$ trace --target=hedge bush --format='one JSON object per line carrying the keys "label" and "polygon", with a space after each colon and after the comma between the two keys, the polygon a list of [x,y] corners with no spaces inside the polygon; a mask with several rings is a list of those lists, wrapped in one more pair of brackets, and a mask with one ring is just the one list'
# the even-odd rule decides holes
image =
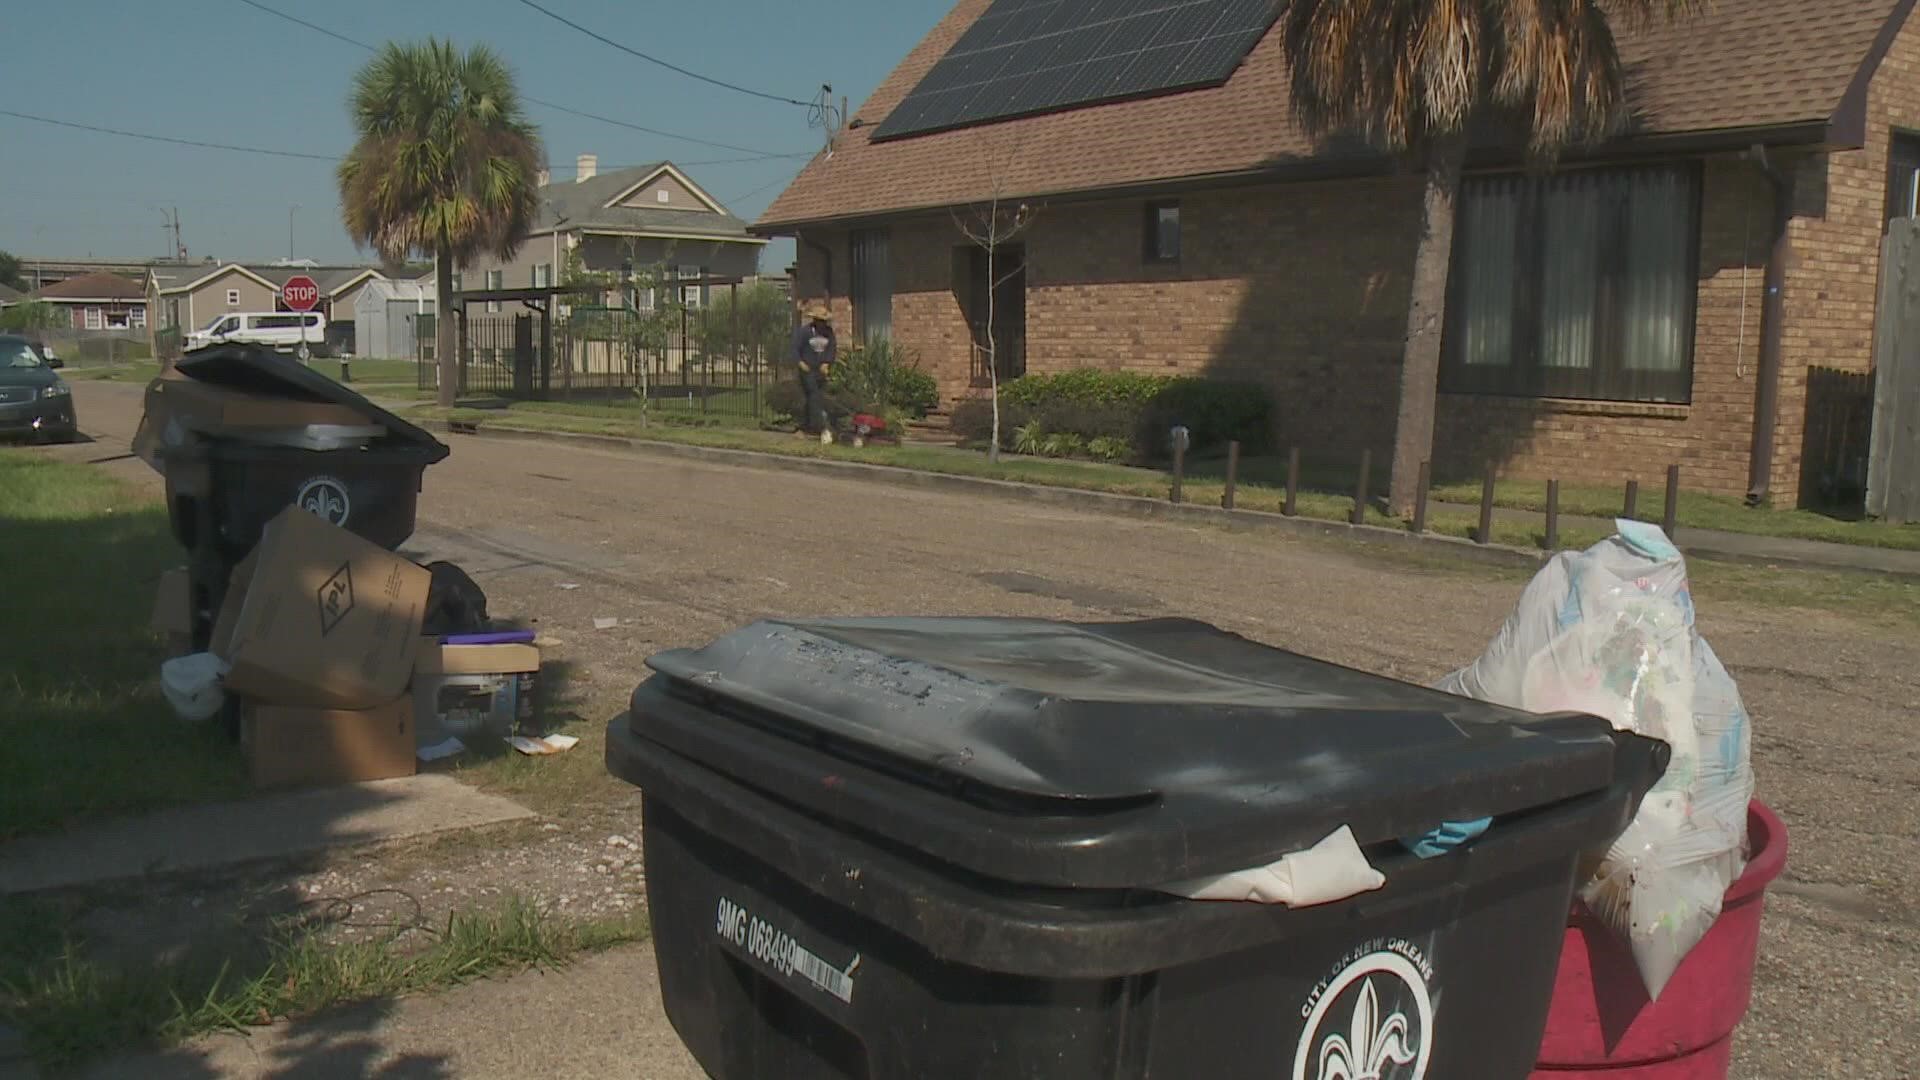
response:
{"label": "hedge bush", "polygon": [[[1170,456],[1170,430],[1184,424],[1191,434],[1190,452],[1216,450],[1235,440],[1249,453],[1261,452],[1270,444],[1273,403],[1266,389],[1255,384],[1085,369],[1056,374],[1026,376],[1001,386],[1003,449],[1060,456],[1091,456],[1101,460],[1161,461]],[[954,410],[953,429],[965,441],[981,445],[989,440],[991,402],[970,400]]]}
{"label": "hedge bush", "polygon": [[920,369],[911,351],[884,339],[872,343],[851,345],[842,351],[830,374],[830,387],[857,405],[860,410],[884,415],[893,414],[903,418],[922,418],[938,404],[938,387],[932,375]]}

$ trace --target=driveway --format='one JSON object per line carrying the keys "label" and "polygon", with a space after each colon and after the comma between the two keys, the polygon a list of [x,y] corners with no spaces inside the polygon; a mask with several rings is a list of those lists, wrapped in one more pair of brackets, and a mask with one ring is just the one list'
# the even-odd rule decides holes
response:
{"label": "driveway", "polygon": [[[428,472],[414,548],[468,565],[488,591],[494,610],[533,614],[565,653],[587,708],[612,716],[656,649],[699,643],[761,615],[1009,614],[1088,619],[1167,615],[1195,616],[1263,641],[1395,677],[1424,682],[1475,656],[1506,615],[1522,584],[1512,577],[1415,570],[1356,557],[1329,543],[1103,517],[1046,506],[574,447],[451,436],[454,455]],[[1753,1010],[1739,1038],[1734,1075],[1748,1079],[1915,1077],[1920,1017],[1920,759],[1912,724],[1920,699],[1920,642],[1826,613],[1703,603],[1700,624],[1738,681],[1753,716],[1760,792],[1790,824],[1794,844],[1786,880],[1771,895]],[[53,451],[89,461],[124,452],[139,412],[140,388],[83,382],[76,389],[83,426],[100,441]],[[105,465],[150,484],[156,479],[136,461]],[[620,620],[611,629],[594,630],[594,618]]]}

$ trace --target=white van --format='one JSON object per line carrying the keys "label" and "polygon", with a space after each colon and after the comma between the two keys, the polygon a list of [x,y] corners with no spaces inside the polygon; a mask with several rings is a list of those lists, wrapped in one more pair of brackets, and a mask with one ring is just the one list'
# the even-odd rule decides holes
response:
{"label": "white van", "polygon": [[258,313],[231,313],[217,317],[201,329],[185,336],[184,349],[191,350],[214,344],[231,342],[264,345],[278,350],[309,354],[323,354],[326,337],[326,318],[318,312],[262,312]]}

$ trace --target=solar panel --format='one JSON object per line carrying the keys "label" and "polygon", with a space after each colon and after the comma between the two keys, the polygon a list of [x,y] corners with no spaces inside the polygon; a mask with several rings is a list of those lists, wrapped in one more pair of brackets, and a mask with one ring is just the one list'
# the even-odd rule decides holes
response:
{"label": "solar panel", "polygon": [[1105,102],[1224,83],[1276,20],[1280,0],[995,0],[873,132],[877,141]]}

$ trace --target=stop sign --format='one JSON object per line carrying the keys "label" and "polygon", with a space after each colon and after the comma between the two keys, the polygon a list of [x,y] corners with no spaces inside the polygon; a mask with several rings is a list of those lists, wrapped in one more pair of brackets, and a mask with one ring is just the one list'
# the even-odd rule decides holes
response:
{"label": "stop sign", "polygon": [[297,275],[288,279],[283,285],[281,291],[281,299],[288,309],[298,312],[309,312],[319,304],[320,291],[316,283],[310,276]]}

